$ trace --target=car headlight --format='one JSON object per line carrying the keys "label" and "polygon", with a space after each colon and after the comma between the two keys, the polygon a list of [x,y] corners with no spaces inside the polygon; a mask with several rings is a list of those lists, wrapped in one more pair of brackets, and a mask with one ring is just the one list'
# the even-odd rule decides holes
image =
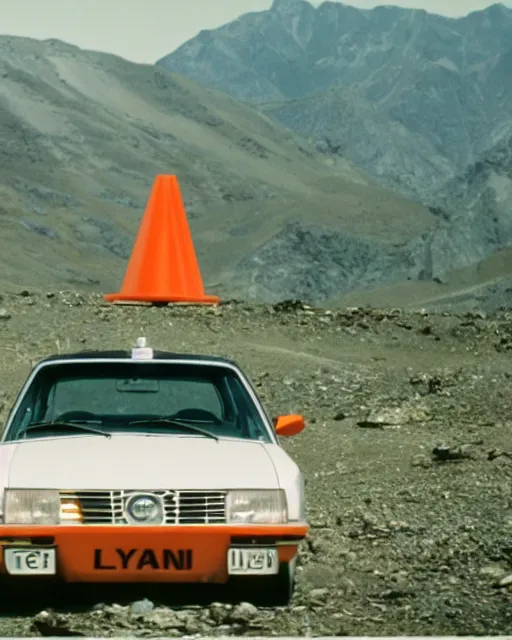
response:
{"label": "car headlight", "polygon": [[287,523],[288,519],[288,514],[286,494],[284,490],[280,489],[278,490],[237,490],[229,491],[226,498],[226,510],[227,522],[235,524],[239,523],[258,524],[280,524]]}
{"label": "car headlight", "polygon": [[4,524],[23,525],[55,525],[60,523],[60,515],[61,509],[59,491],[49,490],[15,489],[6,489],[4,497]]}

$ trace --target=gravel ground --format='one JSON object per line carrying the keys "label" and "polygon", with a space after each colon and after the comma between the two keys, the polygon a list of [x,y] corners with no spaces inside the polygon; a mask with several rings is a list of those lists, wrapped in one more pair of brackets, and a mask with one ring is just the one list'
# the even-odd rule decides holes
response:
{"label": "gravel ground", "polygon": [[21,611],[10,607],[0,622],[3,635],[250,635],[426,635],[505,634],[512,629],[512,455],[511,380],[512,314],[432,315],[361,309],[313,310],[298,303],[253,307],[232,302],[215,308],[111,306],[98,297],[73,293],[35,294],[22,292],[0,299],[0,418],[4,415],[33,363],[49,353],[96,348],[130,348],[136,337],[145,334],[154,348],[219,354],[236,359],[253,380],[271,413],[303,412],[308,423],[304,433],[282,443],[305,471],[311,534],[301,550],[298,585],[292,607],[269,610],[231,600],[221,593],[114,592],[112,587],[104,594],[86,592],[53,602],[41,594]]}

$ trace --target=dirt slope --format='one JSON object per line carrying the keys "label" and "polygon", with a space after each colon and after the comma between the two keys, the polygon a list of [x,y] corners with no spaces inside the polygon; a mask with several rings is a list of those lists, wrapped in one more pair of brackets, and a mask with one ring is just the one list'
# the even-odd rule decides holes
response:
{"label": "dirt slope", "polygon": [[[311,535],[302,550],[298,590],[291,610],[264,610],[245,605],[232,608],[189,600],[184,609],[173,600],[162,603],[163,593],[138,592],[136,605],[122,609],[121,595],[111,589],[106,594],[89,593],[79,609],[65,611],[55,624],[88,635],[266,635],[403,635],[508,634],[512,624],[512,592],[504,579],[512,573],[510,536],[512,529],[512,460],[510,372],[511,315],[434,315],[359,310],[317,311],[299,308],[223,305],[219,309],[112,307],[99,300],[70,292],[51,296],[5,296],[0,303],[0,386],[4,416],[32,362],[52,352],[86,348],[129,347],[143,330],[154,347],[219,354],[236,358],[252,378],[271,413],[303,412],[309,424],[304,434],[282,443],[305,470]],[[58,634],[33,616],[51,603],[45,597],[34,601],[29,611],[8,614],[1,622],[4,635]]]}
{"label": "dirt slope", "polygon": [[[0,287],[77,288],[103,291],[118,290],[155,174],[172,172],[179,178],[203,274],[208,286],[227,282],[238,270],[238,263],[272,238],[292,219],[397,242],[429,228],[436,219],[427,209],[375,186],[342,159],[333,167],[311,146],[265,116],[219,92],[202,88],[189,80],[148,65],[137,65],[112,55],[85,51],[58,41],[41,41],[1,36],[0,45]],[[288,255],[280,255],[280,263],[287,266]],[[241,293],[247,286],[247,278],[239,284]]]}
{"label": "dirt slope", "polygon": [[446,310],[459,312],[477,309],[486,312],[510,307],[512,287],[512,249],[503,249],[494,253],[489,257],[473,265],[452,271],[443,282],[436,281],[415,282],[411,281],[370,290],[353,292],[332,302],[348,306],[369,305],[376,307],[388,306],[414,310],[425,308],[432,311]]}

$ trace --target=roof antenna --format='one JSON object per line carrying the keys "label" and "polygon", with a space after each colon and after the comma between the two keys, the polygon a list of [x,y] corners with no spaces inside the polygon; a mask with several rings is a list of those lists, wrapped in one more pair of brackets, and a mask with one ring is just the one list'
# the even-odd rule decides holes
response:
{"label": "roof antenna", "polygon": [[153,349],[147,346],[147,337],[138,337],[135,345],[132,349],[132,360],[153,360]]}

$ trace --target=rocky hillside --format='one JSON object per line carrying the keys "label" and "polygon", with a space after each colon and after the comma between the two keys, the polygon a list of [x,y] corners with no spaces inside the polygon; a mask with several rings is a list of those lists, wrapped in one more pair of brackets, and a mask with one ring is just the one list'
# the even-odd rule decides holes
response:
{"label": "rocky hillside", "polygon": [[420,11],[383,6],[370,10],[360,10],[339,2],[324,2],[316,8],[304,0],[275,0],[270,10],[246,15],[218,29],[203,32],[158,62],[158,66],[183,74],[205,85],[220,88],[238,99],[257,104],[270,116],[294,130],[312,138],[320,149],[329,154],[342,154],[379,181],[414,197],[428,200],[446,180],[460,174],[482,154],[512,133],[512,10],[498,4],[456,20]]}
{"label": "rocky hillside", "polygon": [[375,291],[407,284],[420,288],[400,302],[422,304],[427,285],[435,288],[434,298],[453,268],[480,260],[501,243],[482,245],[478,228],[470,238],[463,224],[446,220],[437,208],[428,209],[373,183],[342,157],[330,158],[258,111],[216,90],[203,88],[186,78],[149,65],[137,65],[110,55],[89,52],[55,41],[46,42],[0,37],[0,154],[0,288],[75,288],[106,292],[118,290],[154,176],[158,173],[175,173],[179,177],[207,289],[222,296],[273,302],[294,297],[324,305],[360,291],[370,303]]}
{"label": "rocky hillside", "polygon": [[[290,291],[299,297],[305,294],[308,299],[348,301],[369,304],[392,304],[402,307],[415,304],[459,306],[472,305],[489,309],[511,304],[512,264],[510,251],[503,251],[512,247],[512,137],[499,143],[462,175],[448,182],[437,194],[431,211],[437,218],[434,226],[404,243],[384,248],[361,238],[349,238],[340,231],[326,231],[315,225],[291,224],[256,254],[247,258],[242,265],[262,287],[275,279],[275,271],[262,267],[273,263],[273,257],[285,253],[291,256],[289,271],[280,273]],[[322,279],[320,287],[313,277],[309,265],[322,255]],[[349,283],[343,292],[338,285],[341,281]],[[395,288],[383,287],[389,284]]]}
{"label": "rocky hillside", "polygon": [[[444,209],[446,217],[455,217],[464,210],[469,210],[477,217],[481,219],[486,217],[501,225],[495,232],[497,243],[510,240],[510,236],[512,221],[512,135],[496,145],[480,158],[461,175],[447,183],[443,189],[438,192],[437,199],[440,208]],[[508,216],[503,214],[508,210]]]}
{"label": "rocky hillside", "polygon": [[440,636],[509,636],[512,625],[511,549],[512,509],[511,380],[512,314],[432,314],[363,309],[317,310],[298,304],[269,306],[222,304],[218,309],[117,307],[80,291],[47,295],[4,296],[0,301],[0,421],[10,408],[33,363],[46,355],[86,349],[130,349],[142,326],[152,347],[182,352],[208,353],[232,358],[245,369],[271,416],[294,411],[304,415],[307,425],[302,435],[282,439],[282,445],[304,471],[310,535],[300,549],[297,588],[290,608],[265,608],[241,602],[241,590],[168,588],[145,586],[127,590],[114,586],[59,590],[33,581],[2,593],[2,636],[15,638],[26,637],[234,638]]}
{"label": "rocky hillside", "polygon": [[456,263],[450,260],[450,268],[466,267],[474,263],[476,258],[484,259],[498,251],[512,246],[512,137],[502,141],[485,154],[462,175],[450,181],[437,195],[438,209],[434,209],[445,223],[441,225],[442,232],[437,234],[438,239],[437,248],[438,256],[433,256],[433,265],[440,265],[439,256],[458,255]]}
{"label": "rocky hillside", "polygon": [[505,306],[510,307],[512,300],[512,137],[504,140],[484,155],[462,175],[448,182],[446,186],[438,192],[436,199],[437,205],[431,209],[438,217],[438,223],[435,229],[423,234],[423,245],[428,247],[428,261],[431,266],[430,279],[420,283],[409,282],[364,292],[355,292],[342,297],[345,304],[390,304],[394,306],[414,306],[421,302],[425,306],[441,309],[450,308],[477,308],[490,310]]}
{"label": "rocky hillside", "polygon": [[[50,286],[76,282],[110,289],[119,285],[152,181],[158,172],[178,174],[206,281],[211,284],[230,275],[240,259],[278,232],[289,219],[317,221],[358,234],[374,228],[378,237],[397,234],[403,238],[430,225],[434,217],[427,210],[376,187],[346,163],[329,164],[302,141],[255,110],[237,103],[225,94],[203,89],[186,79],[151,66],[133,64],[111,55],[89,52],[58,42],[4,37],[0,39],[0,153],[1,225],[0,280],[25,285]],[[23,249],[19,253],[8,250],[14,242]],[[404,220],[410,220],[411,228],[405,230]]]}
{"label": "rocky hillside", "polygon": [[[306,293],[312,288],[322,300],[326,289],[343,291],[365,283],[365,268],[355,277],[349,272],[354,258],[365,264],[366,256],[357,257],[361,243],[370,246],[372,255],[430,229],[437,219],[430,211],[373,184],[344,161],[334,164],[272,120],[218,92],[205,89],[184,78],[152,66],[137,65],[111,55],[87,52],[60,42],[1,37],[0,42],[0,146],[2,158],[0,165],[0,282],[3,287],[67,287],[77,285],[103,291],[118,289],[155,173],[175,173],[179,177],[206,285],[228,296],[252,296],[258,271],[239,264],[284,235],[294,238],[294,225],[318,224],[328,241],[331,233],[344,235],[345,250],[341,257],[347,276],[324,285],[326,266],[322,252],[307,257],[308,284],[292,289],[279,270],[288,271],[297,258],[284,247],[263,266],[265,273],[277,266],[270,286],[258,292],[271,299]],[[376,264],[369,267],[371,281],[389,278]]]}
{"label": "rocky hillside", "polygon": [[449,269],[466,267],[489,256],[498,250],[512,246],[512,137],[502,141],[485,154],[462,175],[450,181],[438,193],[436,199],[438,206],[432,210],[440,217],[440,225],[432,236],[432,276],[442,278]]}

